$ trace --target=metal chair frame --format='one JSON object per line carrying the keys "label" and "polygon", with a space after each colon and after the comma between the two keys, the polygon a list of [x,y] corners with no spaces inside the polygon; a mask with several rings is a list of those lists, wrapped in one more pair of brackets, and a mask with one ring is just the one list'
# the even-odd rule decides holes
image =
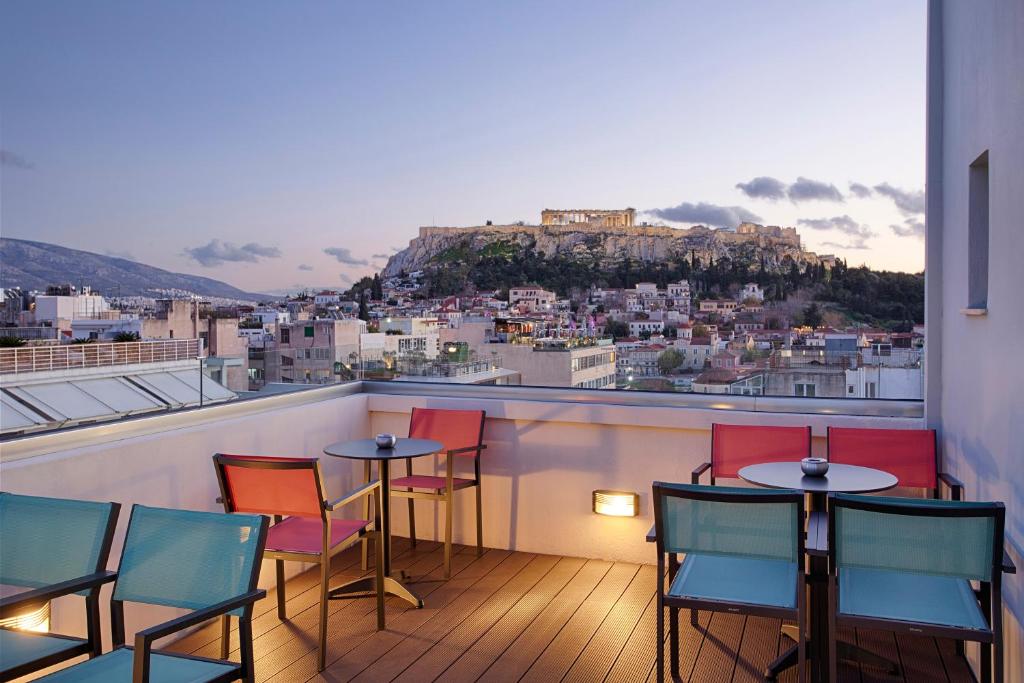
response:
{"label": "metal chair frame", "polygon": [[[657,679],[660,683],[665,680],[664,644],[665,640],[665,608],[669,608],[669,643],[670,673],[674,680],[680,680],[679,663],[679,632],[678,613],[680,609],[691,609],[691,623],[696,624],[697,610],[735,613],[796,621],[800,639],[797,643],[799,682],[804,683],[807,657],[806,629],[806,577],[804,571],[805,536],[804,532],[805,500],[803,493],[795,491],[787,495],[781,492],[740,494],[704,486],[696,490],[689,486],[660,482],[653,482],[653,495],[656,533],[658,577],[657,642]],[[797,542],[797,557],[796,607],[790,608],[705,599],[673,597],[668,595],[666,585],[670,587],[681,565],[677,554],[666,551],[664,538],[661,500],[662,496],[668,496],[715,502],[744,503],[796,503],[799,511],[794,517],[794,531]],[[662,579],[666,576],[666,555],[668,559],[667,583]]]}
{"label": "metal chair frame", "polygon": [[[961,508],[938,505],[919,504],[911,506],[891,504],[870,496],[839,496],[829,494],[829,535],[828,552],[830,573],[829,586],[829,615],[830,681],[837,681],[837,628],[841,626],[889,631],[898,634],[955,639],[959,641],[973,641],[981,643],[981,683],[1003,683],[1001,583],[1001,574],[1008,569],[1004,562],[1004,537],[1005,509],[1002,503],[995,502],[984,508],[976,506]],[[843,615],[838,612],[839,596],[838,577],[835,510],[840,507],[896,515],[940,517],[993,517],[994,523],[991,582],[979,581],[979,588],[974,590],[982,612],[991,627],[987,632],[941,625],[865,616]]]}
{"label": "metal chair frame", "polygon": [[[230,513],[236,511],[230,495],[225,468],[229,466],[271,470],[310,470],[315,482],[316,492],[321,502],[320,514],[322,526],[321,549],[315,553],[289,552],[265,549],[262,557],[275,561],[277,612],[279,619],[286,620],[286,583],[284,573],[284,561],[294,561],[318,564],[320,569],[319,605],[319,672],[326,668],[326,643],[329,593],[330,566],[332,558],[366,537],[368,529],[364,528],[331,546],[332,511],[361,498],[367,498],[364,511],[368,505],[368,497],[372,495],[376,501],[375,514],[372,520],[375,529],[380,527],[379,481],[368,482],[332,502],[325,498],[322,473],[318,459],[273,459],[259,460],[218,453],[213,458],[221,493],[218,502],[223,503],[225,511]],[[383,546],[378,543],[376,569],[377,630],[385,629],[384,611]],[[230,617],[226,615],[222,618],[221,656],[226,658],[230,649]],[[285,518],[281,515],[273,514],[274,524],[281,523]]]}
{"label": "metal chair frame", "polygon": [[[86,591],[85,599],[87,638],[77,646],[0,672],[0,681],[9,681],[81,655],[87,655],[90,659],[102,655],[102,642],[100,622],[99,594],[102,586],[115,580],[118,573],[106,570],[121,505],[110,501],[110,511],[103,533],[94,573],[59,583],[23,592],[0,599],[0,618],[9,618],[29,608],[65,595]],[[48,632],[48,637],[78,641],[82,639]]]}

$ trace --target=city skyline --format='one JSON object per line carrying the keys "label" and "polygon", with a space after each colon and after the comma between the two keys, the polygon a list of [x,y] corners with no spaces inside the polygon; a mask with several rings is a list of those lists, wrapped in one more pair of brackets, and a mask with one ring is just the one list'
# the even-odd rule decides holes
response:
{"label": "city skyline", "polygon": [[923,269],[924,79],[925,3],[876,4],[854,8],[801,3],[780,8],[740,2],[726,9],[652,4],[640,10],[610,5],[479,7],[455,3],[428,7],[257,7],[245,15],[199,4],[69,7],[60,20],[36,6],[5,4],[0,54],[3,58],[2,234],[122,256],[177,272],[205,275],[254,291],[334,286],[340,288],[378,268],[425,225],[538,222],[541,208],[635,206],[644,220],[678,226],[746,221],[797,227],[808,249],[884,269],[916,271]]}

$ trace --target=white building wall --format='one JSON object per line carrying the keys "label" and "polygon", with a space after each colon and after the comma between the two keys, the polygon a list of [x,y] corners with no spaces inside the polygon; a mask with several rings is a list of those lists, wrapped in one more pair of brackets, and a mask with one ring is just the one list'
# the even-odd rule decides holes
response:
{"label": "white building wall", "polygon": [[[1024,191],[1024,3],[1019,0],[932,0],[929,5],[929,26],[926,309],[928,353],[926,414],[930,425],[940,429],[944,462],[965,484],[968,499],[1006,501],[1006,547],[1018,566],[1024,569],[1024,397],[1018,342],[1024,329],[1024,310],[1017,287],[1024,250]],[[968,266],[968,166],[984,152],[989,151],[989,266],[987,315],[966,315]],[[1024,572],[1003,577],[1006,681],[1024,681]],[[977,647],[968,648],[976,658]]]}

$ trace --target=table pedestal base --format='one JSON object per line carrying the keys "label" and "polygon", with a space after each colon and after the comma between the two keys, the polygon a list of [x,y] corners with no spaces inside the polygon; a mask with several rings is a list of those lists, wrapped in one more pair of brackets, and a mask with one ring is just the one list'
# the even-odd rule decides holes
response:
{"label": "table pedestal base", "polygon": [[[328,592],[328,599],[348,599],[372,596],[376,594],[376,577],[370,576],[351,581],[334,588]],[[424,603],[422,599],[398,580],[387,575],[384,579],[384,594],[395,596],[407,602],[416,608],[424,608]]]}
{"label": "table pedestal base", "polygon": [[[841,641],[836,644],[837,658],[842,661],[853,662],[885,670],[890,674],[895,676],[899,674],[899,666],[894,662],[864,649],[859,646]],[[774,681],[780,672],[797,665],[798,656],[797,646],[793,645],[784,653],[771,663],[765,671],[765,678]],[[783,634],[795,642],[797,638],[797,627],[793,625],[784,625],[781,629]]]}

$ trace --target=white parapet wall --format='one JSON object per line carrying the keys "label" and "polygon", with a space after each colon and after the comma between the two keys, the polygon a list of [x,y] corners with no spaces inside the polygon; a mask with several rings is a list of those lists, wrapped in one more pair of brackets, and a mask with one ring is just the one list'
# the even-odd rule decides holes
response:
{"label": "white parapet wall", "polygon": [[[619,392],[592,392],[594,399],[569,400],[550,390],[461,387],[405,383],[366,390],[358,382],[188,411],[26,437],[0,445],[0,477],[5,491],[45,496],[117,501],[124,505],[109,566],[116,569],[131,503],[217,512],[218,489],[211,460],[214,452],[321,457],[329,495],[338,496],[361,481],[362,466],[321,454],[326,444],[388,432],[406,436],[411,407],[481,408],[487,411],[483,465],[484,542],[489,547],[563,555],[654,563],[654,550],[643,538],[652,523],[650,489],[653,480],[688,482],[692,469],[709,457],[711,423],[812,425],[815,452],[822,455],[827,425],[917,427],[921,418],[762,412],[662,405],[656,395],[626,397]],[[640,493],[641,513],[637,518],[602,517],[591,512],[591,491],[601,488],[627,489]],[[70,597],[54,603],[53,629],[72,634],[85,632],[80,598]],[[455,542],[475,543],[473,492],[456,492]],[[441,509],[432,502],[416,501],[418,536],[434,540],[441,536]],[[169,609],[128,606],[128,633],[176,614]],[[394,534],[407,535],[407,513],[405,504],[393,507]],[[427,457],[415,462],[415,472],[426,472],[440,465],[440,458]],[[271,586],[273,569],[265,562],[260,585]],[[471,471],[471,459],[465,458],[458,471]],[[295,563],[286,564],[291,575],[302,569]]]}

